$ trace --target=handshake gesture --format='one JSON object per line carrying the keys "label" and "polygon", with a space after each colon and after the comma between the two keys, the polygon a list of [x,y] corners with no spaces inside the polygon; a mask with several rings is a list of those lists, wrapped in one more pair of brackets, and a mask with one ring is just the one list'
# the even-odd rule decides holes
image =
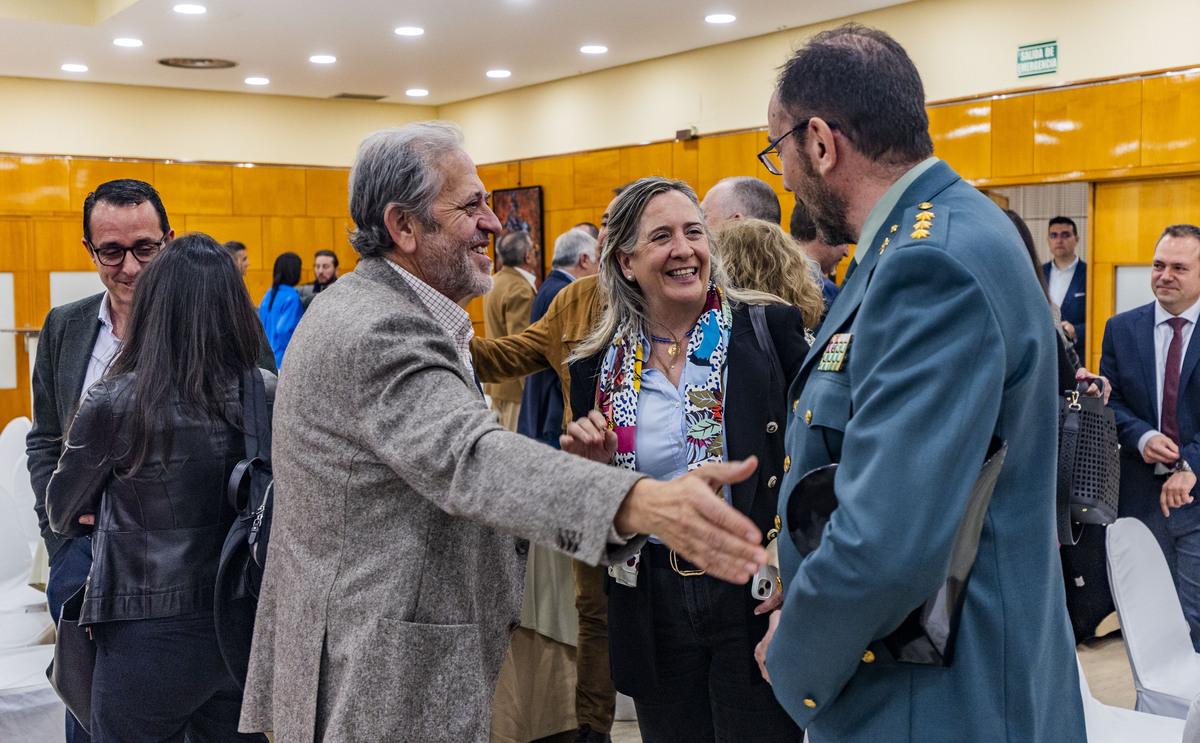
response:
{"label": "handshake gesture", "polygon": [[[761,533],[751,520],[724,502],[720,495],[723,485],[745,481],[757,468],[757,458],[752,457],[739,462],[706,464],[687,474],[665,482],[647,478],[638,481],[626,496],[614,518],[614,527],[621,533],[654,534],[682,556],[715,577],[739,584],[745,584],[767,560]],[[560,440],[562,450],[600,462],[608,462],[617,445],[617,438],[599,412],[591,411],[588,416],[572,422]]]}

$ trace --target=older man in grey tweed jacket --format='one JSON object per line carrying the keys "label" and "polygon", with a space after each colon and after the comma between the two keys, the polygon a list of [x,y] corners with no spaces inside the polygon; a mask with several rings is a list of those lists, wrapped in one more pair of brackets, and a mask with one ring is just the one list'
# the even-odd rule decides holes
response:
{"label": "older man in grey tweed jacket", "polygon": [[[472,323],[461,305],[491,286],[487,240],[501,228],[454,124],[427,122],[375,133],[363,141],[350,180],[355,249],[364,257],[353,273],[340,279],[304,317],[289,346],[289,363],[280,378],[274,418],[275,493],[274,528],[258,616],[242,718],[243,730],[275,730],[277,740],[293,743],[312,741],[487,741],[493,687],[512,631],[518,624],[527,538],[591,563],[625,558],[652,532],[715,575],[744,583],[766,556],[754,525],[713,496],[713,487],[748,476],[755,462],[715,465],[669,482],[657,482],[556,451],[503,429],[483,402],[466,350]],[[583,444],[612,448],[612,436]]]}

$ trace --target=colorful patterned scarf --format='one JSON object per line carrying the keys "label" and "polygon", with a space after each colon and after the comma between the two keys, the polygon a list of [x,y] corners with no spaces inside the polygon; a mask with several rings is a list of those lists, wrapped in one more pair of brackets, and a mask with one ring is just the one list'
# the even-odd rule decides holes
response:
{"label": "colorful patterned scarf", "polygon": [[[707,366],[709,370],[702,384],[685,384],[684,389],[688,471],[694,470],[707,461],[723,461],[723,409],[724,377],[731,323],[731,311],[720,289],[710,283],[704,309],[689,340],[685,358],[687,364]],[[608,350],[601,366],[597,392],[597,406],[618,438],[618,445],[610,463],[628,470],[637,470],[635,450],[637,405],[645,356],[641,342],[643,328],[638,328],[630,350],[628,334],[619,336]]]}

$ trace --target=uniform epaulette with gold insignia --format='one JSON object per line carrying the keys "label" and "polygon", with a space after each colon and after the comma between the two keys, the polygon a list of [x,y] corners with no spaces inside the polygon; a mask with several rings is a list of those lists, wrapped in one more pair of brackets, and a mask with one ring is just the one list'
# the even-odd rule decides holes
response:
{"label": "uniform epaulette with gold insignia", "polygon": [[931,210],[934,206],[928,202],[923,202],[917,206],[921,210],[916,216],[916,220],[913,226],[913,231],[910,238],[917,239],[921,239],[929,237],[931,225],[935,215]]}
{"label": "uniform epaulette with gold insignia", "polygon": [[818,371],[841,372],[853,337],[853,333],[840,333],[832,336],[824,351],[817,368]]}

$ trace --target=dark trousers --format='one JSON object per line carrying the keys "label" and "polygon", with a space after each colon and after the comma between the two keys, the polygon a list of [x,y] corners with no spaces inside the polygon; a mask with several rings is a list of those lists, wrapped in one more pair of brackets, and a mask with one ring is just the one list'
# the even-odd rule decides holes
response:
{"label": "dark trousers", "polygon": [[167,618],[102,623],[91,626],[98,650],[93,680],[91,729],[96,743],[222,743],[226,741],[267,741],[263,734],[239,734],[237,728],[243,694],[227,670],[219,651],[211,609]]}
{"label": "dark trousers", "polygon": [[776,700],[770,685],[763,679],[752,653],[766,629],[766,621],[753,617],[748,585],[735,585],[706,576],[682,576],[659,561],[647,562],[643,551],[643,567],[637,579],[650,581],[653,611],[654,659],[657,683],[645,693],[634,696],[643,743],[800,743],[804,734]]}
{"label": "dark trousers", "polygon": [[604,566],[592,566],[573,560],[575,583],[575,603],[578,614],[576,716],[579,725],[588,724],[592,730],[601,733],[610,733],[614,717],[616,693],[611,676],[608,641],[608,605],[604,587],[607,571]]}
{"label": "dark trousers", "polygon": [[[51,614],[56,626],[60,618],[63,604],[85,584],[92,564],[92,542],[90,536],[69,540],[59,548],[49,560],[49,575],[46,588],[47,600]],[[91,737],[70,711],[66,711],[65,738],[67,743],[90,743]]]}

